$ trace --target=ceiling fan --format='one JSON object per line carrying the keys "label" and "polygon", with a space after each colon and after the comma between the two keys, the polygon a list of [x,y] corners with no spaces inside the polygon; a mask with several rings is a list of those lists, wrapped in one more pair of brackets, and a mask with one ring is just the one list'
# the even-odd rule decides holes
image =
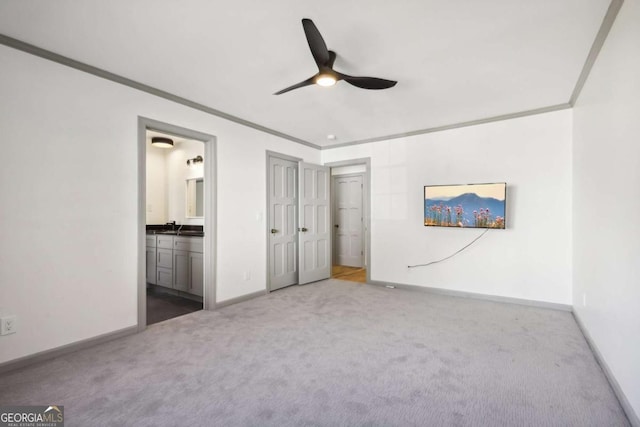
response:
{"label": "ceiling fan", "polygon": [[322,86],[331,86],[340,80],[344,80],[354,86],[365,89],[372,89],[377,90],[390,88],[396,85],[397,81],[371,77],[357,77],[351,76],[338,72],[333,69],[333,65],[336,58],[336,53],[328,49],[319,31],[311,19],[305,19],[302,19],[303,28],[313,57],[319,70],[317,74],[301,82],[276,92],[274,95],[279,95],[295,89],[314,84]]}

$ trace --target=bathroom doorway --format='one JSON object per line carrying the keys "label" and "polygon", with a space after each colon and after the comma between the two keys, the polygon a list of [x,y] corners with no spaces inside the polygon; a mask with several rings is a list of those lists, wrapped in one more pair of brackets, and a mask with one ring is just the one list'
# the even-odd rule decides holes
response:
{"label": "bathroom doorway", "polygon": [[138,330],[144,330],[146,326],[203,309],[213,309],[215,305],[215,227],[215,138],[198,132],[151,120],[140,118],[139,141],[140,174],[139,179],[139,226],[141,245],[140,252],[146,253],[139,264],[138,303]]}

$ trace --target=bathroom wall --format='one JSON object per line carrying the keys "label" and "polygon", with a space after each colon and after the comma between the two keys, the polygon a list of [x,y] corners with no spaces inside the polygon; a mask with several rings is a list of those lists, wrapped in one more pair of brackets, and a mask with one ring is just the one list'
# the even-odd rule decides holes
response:
{"label": "bathroom wall", "polygon": [[175,145],[173,149],[167,150],[167,179],[166,183],[167,193],[167,215],[168,221],[176,221],[177,224],[200,225],[204,225],[204,218],[186,218],[186,180],[193,178],[201,178],[204,176],[203,163],[187,165],[187,160],[194,158],[198,155],[204,157],[204,143],[199,141],[181,140]]}
{"label": "bathroom wall", "polygon": [[203,163],[194,163],[187,165],[187,160],[200,156],[204,157],[204,145],[201,141],[187,140],[174,138],[174,148],[168,148],[155,147],[148,141],[147,146],[147,224],[163,224],[173,221],[177,224],[198,225],[204,225],[204,218],[186,218],[186,179],[200,178],[204,176]]}
{"label": "bathroom wall", "polygon": [[166,149],[153,146],[149,141],[147,141],[146,170],[146,224],[165,224],[167,221],[167,205],[166,200],[167,196],[166,183],[167,180],[166,175]]}

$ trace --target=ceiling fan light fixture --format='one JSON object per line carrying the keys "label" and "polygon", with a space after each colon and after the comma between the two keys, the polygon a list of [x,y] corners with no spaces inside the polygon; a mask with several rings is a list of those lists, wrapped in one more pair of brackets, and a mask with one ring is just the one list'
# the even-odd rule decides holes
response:
{"label": "ceiling fan light fixture", "polygon": [[335,85],[336,81],[337,81],[336,77],[330,74],[320,74],[316,79],[316,84],[320,85],[318,86],[329,87]]}
{"label": "ceiling fan light fixture", "polygon": [[163,137],[152,137],[152,138],[151,142],[153,146],[164,148],[172,148],[174,144],[173,140],[169,138]]}
{"label": "ceiling fan light fixture", "polygon": [[305,18],[301,20],[303,28],[312,55],[316,64],[318,67],[319,73],[305,80],[274,93],[274,95],[280,95],[289,91],[311,85],[316,84],[320,86],[327,87],[335,85],[337,81],[342,80],[358,88],[374,90],[387,89],[396,85],[397,81],[390,80],[372,77],[363,77],[351,76],[335,71],[333,67],[337,54],[333,51],[328,50],[327,46],[319,31],[311,19]]}

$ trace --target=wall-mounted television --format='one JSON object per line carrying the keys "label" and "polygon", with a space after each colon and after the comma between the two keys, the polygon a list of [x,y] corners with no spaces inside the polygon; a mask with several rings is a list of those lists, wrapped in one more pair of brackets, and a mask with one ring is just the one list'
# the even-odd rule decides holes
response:
{"label": "wall-mounted television", "polygon": [[468,228],[482,228],[505,229],[506,207],[506,183],[491,183],[487,184],[439,185],[424,186],[424,226]]}

